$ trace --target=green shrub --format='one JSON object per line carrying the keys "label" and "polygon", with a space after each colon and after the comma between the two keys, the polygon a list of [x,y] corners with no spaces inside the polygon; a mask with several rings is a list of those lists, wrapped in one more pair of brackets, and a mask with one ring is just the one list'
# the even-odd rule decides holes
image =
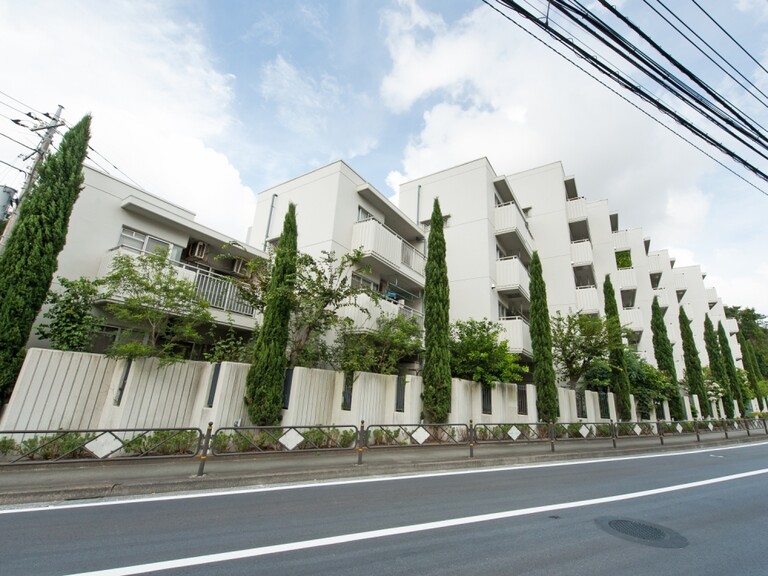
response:
{"label": "green shrub", "polygon": [[93,433],[82,435],[76,431],[45,436],[36,436],[23,440],[16,449],[30,459],[51,460],[62,458],[72,459],[85,458],[92,458],[93,454],[83,446],[97,436]]}
{"label": "green shrub", "polygon": [[198,433],[194,430],[159,430],[154,432],[142,434],[125,443],[124,448],[125,452],[129,455],[166,455],[193,454],[197,451],[199,438]]}
{"label": "green shrub", "polygon": [[5,456],[18,450],[18,446],[14,439],[8,437],[0,438],[0,455]]}

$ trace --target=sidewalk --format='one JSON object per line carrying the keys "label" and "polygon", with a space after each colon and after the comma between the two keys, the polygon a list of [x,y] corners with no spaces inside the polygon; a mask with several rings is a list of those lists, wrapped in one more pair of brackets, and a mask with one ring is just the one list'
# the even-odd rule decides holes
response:
{"label": "sidewalk", "polygon": [[592,458],[612,458],[634,454],[684,450],[694,450],[750,442],[768,441],[768,436],[760,434],[731,433],[728,441],[720,435],[703,435],[700,443],[693,436],[665,437],[665,445],[660,445],[659,437],[621,438],[613,449],[611,439],[558,441],[553,452],[548,442],[521,444],[481,444],[474,447],[474,457],[470,458],[468,446],[425,446],[365,449],[362,454],[363,465],[358,465],[358,453],[354,450],[318,452],[278,453],[241,456],[209,456],[205,463],[204,476],[197,476],[201,461],[199,457],[171,459],[167,458],[126,461],[106,461],[0,466],[0,505],[10,505],[150,494],[271,485],[339,479],[410,474],[437,471],[485,468]]}

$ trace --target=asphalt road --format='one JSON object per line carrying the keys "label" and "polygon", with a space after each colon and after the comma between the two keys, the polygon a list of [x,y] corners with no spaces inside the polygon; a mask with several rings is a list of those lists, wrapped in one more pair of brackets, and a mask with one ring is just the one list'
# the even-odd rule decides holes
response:
{"label": "asphalt road", "polygon": [[714,574],[766,575],[764,536],[768,527],[768,442],[675,454],[652,455],[600,461],[580,461],[380,479],[367,479],[122,501],[109,501],[0,511],[0,573],[4,576],[81,574],[254,575],[421,575],[472,574],[525,575]]}

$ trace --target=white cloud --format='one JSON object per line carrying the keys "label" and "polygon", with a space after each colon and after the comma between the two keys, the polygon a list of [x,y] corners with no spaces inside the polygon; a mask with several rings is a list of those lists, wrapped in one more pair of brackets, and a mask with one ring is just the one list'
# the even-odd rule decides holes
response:
{"label": "white cloud", "polygon": [[[727,182],[729,196],[717,195],[712,176],[717,166],[650,118],[528,37],[495,12],[483,6],[447,27],[437,15],[427,13],[412,2],[401,2],[399,10],[384,17],[392,65],[380,88],[388,107],[397,112],[422,110],[423,124],[402,151],[402,166],[389,172],[386,183],[396,190],[398,183],[487,155],[497,172],[509,174],[561,160],[567,173],[575,175],[580,193],[593,200],[608,198],[611,209],[619,212],[621,228],[642,227],[652,238],[652,249],[670,248],[679,265],[698,263],[711,272],[717,269],[721,276],[739,276],[739,265],[750,266],[744,259],[716,259],[714,250],[725,241],[732,242],[743,226],[734,225],[750,208],[734,205],[733,195],[746,195],[747,201],[758,201],[754,192]],[[753,306],[768,312],[768,296],[746,288],[755,283],[727,283],[719,292],[732,303]],[[763,227],[757,223],[740,245],[747,254],[760,245]]]}
{"label": "white cloud", "polygon": [[[149,191],[196,212],[200,222],[243,240],[255,202],[252,192],[241,183],[238,172],[220,151],[237,124],[230,112],[233,77],[217,69],[203,41],[201,32],[172,11],[173,5],[148,2],[105,3],[94,1],[63,3],[29,1],[22,3],[0,2],[0,52],[19,54],[18,46],[24,46],[24,58],[5,58],[0,65],[4,78],[23,78],[25,83],[10,87],[14,96],[38,108],[52,111],[56,103],[64,104],[67,121],[74,122],[87,112],[93,113],[92,146]],[[94,160],[111,171],[115,172],[98,156]],[[28,63],[35,62],[33,73]]]}

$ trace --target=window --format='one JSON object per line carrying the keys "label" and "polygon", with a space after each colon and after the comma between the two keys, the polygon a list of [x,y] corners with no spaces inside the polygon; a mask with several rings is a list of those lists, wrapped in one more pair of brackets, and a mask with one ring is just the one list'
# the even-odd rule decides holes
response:
{"label": "window", "polygon": [[358,206],[358,214],[357,221],[359,222],[371,219],[373,219],[373,215],[367,210],[361,206]]}
{"label": "window", "polygon": [[167,250],[170,259],[174,261],[180,261],[182,251],[182,247],[173,244],[169,242],[140,232],[124,226],[121,232],[119,246],[125,247],[137,251],[155,253],[158,251]]}
{"label": "window", "polygon": [[362,286],[370,289],[377,292],[379,291],[379,284],[363,276],[356,274],[357,273],[352,273],[351,279],[350,283],[352,287]]}

